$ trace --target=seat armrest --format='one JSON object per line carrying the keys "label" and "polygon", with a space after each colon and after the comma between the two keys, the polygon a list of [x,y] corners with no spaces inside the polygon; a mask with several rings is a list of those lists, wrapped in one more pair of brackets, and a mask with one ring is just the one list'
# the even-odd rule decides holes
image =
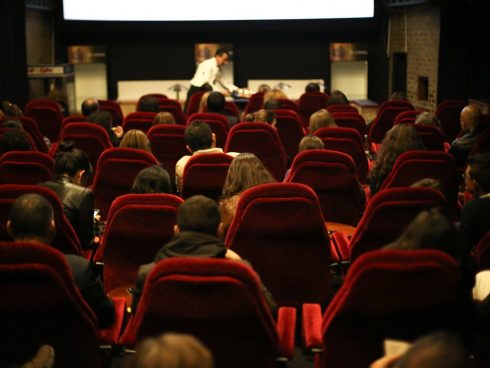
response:
{"label": "seat armrest", "polygon": [[332,242],[334,243],[340,257],[339,257],[341,262],[348,262],[350,259],[350,251],[349,244],[350,242],[346,234],[342,232],[338,231],[332,234]]}
{"label": "seat armrest", "polygon": [[303,344],[306,351],[310,351],[317,352],[322,350],[322,338],[321,333],[322,319],[321,308],[319,304],[304,304],[302,308],[302,330]]}
{"label": "seat armrest", "polygon": [[294,350],[295,337],[296,323],[296,308],[290,307],[280,307],[278,311],[277,326],[277,330],[279,338],[279,356],[284,357],[290,360],[293,356]]}

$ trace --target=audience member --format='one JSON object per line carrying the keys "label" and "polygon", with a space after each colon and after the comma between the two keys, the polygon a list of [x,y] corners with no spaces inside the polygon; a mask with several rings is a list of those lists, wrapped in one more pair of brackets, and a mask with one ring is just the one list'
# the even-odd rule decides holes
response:
{"label": "audience member", "polygon": [[236,212],[238,202],[243,191],[249,188],[262,184],[275,182],[275,180],[259,159],[253,153],[241,153],[233,159],[228,171],[223,188],[220,204],[221,220],[223,224],[221,237],[224,239]]}
{"label": "audience member", "polygon": [[141,97],[138,103],[138,111],[143,112],[152,112],[157,113],[160,111],[158,98],[154,96],[148,95],[146,95]]}
{"label": "audience member", "polygon": [[125,133],[118,147],[132,148],[142,150],[151,153],[151,145],[149,140],[144,132],[136,129],[132,129]]}
{"label": "audience member", "polygon": [[270,91],[271,89],[271,87],[267,84],[263,84],[259,85],[259,86],[257,90],[258,93],[264,93],[264,94]]}
{"label": "audience member", "polygon": [[272,128],[277,129],[276,126],[276,115],[274,111],[263,109],[261,109],[253,113],[253,122],[260,122],[265,123],[271,126]]}
{"label": "audience member", "polygon": [[4,115],[5,116],[23,116],[23,113],[19,106],[7,100],[2,100],[0,103],[0,116]]}
{"label": "audience member", "polygon": [[233,125],[237,124],[238,120],[235,116],[226,115],[224,110],[225,106],[225,97],[222,93],[214,91],[215,92],[211,92],[207,98],[207,111],[210,113],[214,113],[222,115],[226,117],[228,123],[228,127],[232,127]]}
{"label": "audience member", "polygon": [[198,339],[191,335],[176,333],[166,333],[154,338],[152,337],[144,339],[136,345],[136,354],[127,359],[125,368],[213,368],[214,366],[212,354]]}
{"label": "audience member", "polygon": [[264,108],[268,109],[272,109],[269,107],[270,108],[265,107],[265,105],[269,102],[267,101],[273,100],[284,99],[288,99],[288,96],[281,90],[277,88],[275,88],[265,93],[264,96]]}
{"label": "audience member", "polygon": [[444,187],[440,180],[431,178],[424,178],[415,182],[410,186],[413,187],[422,187],[431,188],[436,190],[440,192],[445,196],[446,196],[446,192]]}
{"label": "audience member", "polygon": [[281,109],[282,105],[281,102],[275,99],[270,99],[266,101],[265,101],[263,105],[263,108],[266,110],[274,110]]}
{"label": "audience member", "polygon": [[0,135],[0,156],[7,152],[14,151],[28,151],[32,150],[31,144],[27,135],[23,130],[15,129],[8,129],[6,132]]}
{"label": "audience member", "polygon": [[87,117],[93,113],[94,112],[99,111],[100,107],[99,103],[98,102],[95,98],[88,98],[83,101],[81,107],[81,114]]}
{"label": "audience member", "polygon": [[429,125],[441,130],[442,128],[441,124],[439,120],[434,114],[428,112],[424,112],[422,113],[417,115],[416,119],[415,120],[415,124],[420,124]]}
{"label": "audience member", "polygon": [[310,116],[309,125],[310,134],[313,134],[317,130],[321,128],[332,127],[338,127],[333,117],[328,110],[324,109],[320,109],[314,113]]}
{"label": "audience member", "polygon": [[88,178],[92,173],[92,167],[87,154],[83,151],[74,147],[73,141],[61,141],[55,156],[55,169],[57,177],[55,181],[43,182],[39,185],[49,188],[56,194],[63,204],[63,209],[66,216],[76,233],[83,249],[89,249],[92,244],[94,236],[94,197],[91,190],[84,187]]}
{"label": "audience member", "polygon": [[201,97],[199,104],[198,112],[200,113],[204,113],[207,112],[207,100],[212,91],[206,91]]}
{"label": "audience member", "polygon": [[394,91],[390,96],[389,100],[407,100],[407,97],[405,92],[403,91]]}
{"label": "audience member", "polygon": [[324,142],[318,137],[310,134],[302,138],[299,144],[299,152],[306,151],[304,150],[319,149],[323,149],[324,147]]}
{"label": "audience member", "polygon": [[311,82],[307,84],[305,88],[305,93],[312,92],[320,92],[320,86],[319,84],[314,82]]}
{"label": "audience member", "polygon": [[332,91],[331,95],[327,102],[327,108],[328,106],[337,105],[349,105],[349,101],[347,97],[342,91],[338,90],[333,90],[335,91]]}
{"label": "audience member", "polygon": [[165,111],[160,111],[162,112],[157,113],[153,121],[153,125],[166,124],[177,124],[173,115],[169,112]]}
{"label": "audience member", "polygon": [[[202,121],[197,120],[190,123],[186,129],[184,138],[186,143],[186,148],[192,155],[188,155],[184,156],[176,163],[175,172],[176,187],[179,192],[181,192],[182,186],[182,178],[185,167],[191,156],[196,154],[217,153],[223,153],[222,148],[216,148],[216,138],[209,125]],[[238,153],[228,152],[227,154],[231,156],[236,156]]]}
{"label": "audience member", "polygon": [[170,177],[167,171],[162,167],[158,165],[153,165],[140,171],[135,178],[133,185],[130,192],[137,194],[160,193],[172,193],[172,186]]}
{"label": "audience member", "polygon": [[[43,197],[37,194],[30,193],[21,196],[13,203],[10,213],[10,218],[7,224],[7,230],[10,236],[16,241],[23,241],[46,245],[50,245],[56,231],[56,226],[54,220],[53,210],[50,203]],[[89,261],[82,257],[75,255],[64,255],[73,276],[74,281],[87,303],[94,310],[100,328],[105,328],[112,324],[115,317],[114,306],[112,300],[106,296],[100,279],[97,275]]]}
{"label": "audience member", "polygon": [[449,151],[454,157],[458,167],[463,167],[470,152],[473,146],[476,142],[478,138],[481,115],[480,109],[474,105],[468,105],[461,111],[460,120],[462,135],[455,139],[451,144]]}
{"label": "audience member", "polygon": [[111,142],[114,147],[119,147],[120,140],[124,133],[122,127],[118,126],[114,128],[112,126],[112,118],[111,114],[107,111],[102,110],[98,110],[90,114],[87,119],[88,121],[99,125],[104,128],[107,132],[109,136]]}
{"label": "audience member", "polygon": [[19,120],[11,119],[6,119],[1,125],[2,128],[13,129],[17,129],[23,131],[24,129],[21,122]]}
{"label": "audience member", "polygon": [[468,165],[466,179],[467,185],[473,188],[474,199],[470,201],[461,209],[460,224],[460,233],[462,244],[468,253],[474,248],[478,242],[490,229],[490,153],[481,153],[473,155],[468,158]]}
{"label": "audience member", "polygon": [[378,192],[384,180],[391,171],[399,155],[407,151],[424,149],[423,145],[419,138],[415,129],[411,124],[397,124],[390,129],[384,137],[378,154],[375,160],[374,165],[369,176],[370,193],[373,195]]}

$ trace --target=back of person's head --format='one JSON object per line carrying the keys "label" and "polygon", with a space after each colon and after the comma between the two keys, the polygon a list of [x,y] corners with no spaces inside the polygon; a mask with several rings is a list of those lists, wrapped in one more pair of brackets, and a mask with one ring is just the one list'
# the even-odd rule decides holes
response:
{"label": "back of person's head", "polygon": [[10,213],[8,227],[11,236],[17,241],[33,239],[43,240],[48,243],[54,234],[54,220],[53,209],[50,203],[45,198],[38,194],[31,193],[20,196],[16,199],[11,208]]}
{"label": "back of person's head", "polygon": [[82,170],[84,170],[85,178],[92,174],[92,167],[88,155],[83,151],[74,147],[74,141],[61,141],[59,144],[58,149],[55,155],[55,171],[58,176],[66,175],[72,178]]}
{"label": "back of person's head", "polygon": [[9,129],[0,136],[0,156],[7,152],[14,151],[28,151],[33,149],[27,135],[23,130],[19,129]]}
{"label": "back of person's head", "polygon": [[319,84],[314,82],[311,82],[307,84],[305,88],[305,92],[320,92],[320,86]]}
{"label": "back of person's head", "polygon": [[266,94],[265,93],[271,90],[271,87],[267,84],[260,84],[257,90],[258,93],[262,93]]}
{"label": "back of person's head", "polygon": [[272,176],[262,163],[259,158],[252,153],[241,153],[233,159],[228,171],[223,188],[222,195],[223,198],[227,198],[242,192],[247,189],[257,185],[276,182]]}
{"label": "back of person's head", "polygon": [[330,127],[337,127],[337,126],[333,117],[328,110],[324,109],[320,109],[311,115],[309,121],[310,133],[314,133],[317,130],[321,128]]}
{"label": "back of person's head", "polygon": [[204,149],[208,149],[212,147],[213,143],[212,135],[212,131],[208,124],[203,121],[195,120],[189,124],[185,131],[184,138],[186,143],[189,147],[192,152]]}
{"label": "back of person's head", "polygon": [[438,208],[434,208],[422,212],[406,227],[398,239],[385,247],[387,249],[415,250],[420,249],[435,249],[440,250],[458,259],[461,255],[458,242],[458,234],[453,222],[449,220],[447,216]]}
{"label": "back of person's head", "polygon": [[389,100],[406,100],[406,93],[403,91],[394,91],[390,96]]}
{"label": "back of person's head", "polygon": [[269,91],[264,94],[264,107],[265,109],[265,105],[269,100],[288,99],[288,97],[285,93],[285,92],[280,89],[276,88],[273,88],[273,89]]}
{"label": "back of person's head", "polygon": [[336,105],[348,105],[349,101],[345,94],[341,91],[339,90],[335,90],[333,91],[332,91],[330,96],[327,102],[327,106]]}
{"label": "back of person's head", "polygon": [[490,152],[480,153],[469,156],[467,161],[469,168],[469,173],[470,179],[474,181],[475,193],[476,195],[480,195],[485,194],[490,192]]}
{"label": "back of person's head", "polygon": [[206,91],[201,97],[199,104],[198,112],[201,113],[206,112],[207,108],[207,102],[208,96],[213,92],[211,91]]}
{"label": "back of person's head", "polygon": [[13,129],[24,130],[22,124],[19,120],[11,119],[6,119],[1,125],[2,128]]}
{"label": "back of person's head", "polygon": [[415,123],[416,124],[421,124],[430,125],[435,127],[439,129],[441,129],[441,124],[439,120],[434,114],[428,112],[424,112],[416,116]]}
{"label": "back of person's head", "polygon": [[123,137],[120,143],[119,147],[122,147],[138,149],[151,153],[151,145],[149,140],[144,132],[137,129],[133,129],[126,132]]}
{"label": "back of person's head", "polygon": [[125,368],[213,368],[214,366],[212,354],[202,343],[193,336],[184,334],[170,333],[166,333],[156,338],[146,338],[137,344],[136,349],[136,354],[128,359]]}
{"label": "back of person's head", "polygon": [[217,235],[218,229],[221,219],[219,208],[215,201],[202,195],[196,195],[185,200],[179,207],[177,212],[176,221],[180,231],[192,231],[205,233],[211,235]]}
{"label": "back of person's head", "polygon": [[1,112],[6,116],[23,116],[23,112],[22,111],[16,104],[11,102],[7,100],[4,100],[0,102],[0,112]]}
{"label": "back of person's head", "polygon": [[410,185],[410,187],[422,187],[434,189],[440,192],[445,196],[445,189],[443,185],[440,180],[432,178],[423,178],[419,180]]}
{"label": "back of person's head", "polygon": [[281,107],[281,102],[275,99],[270,99],[264,102],[264,109],[267,110],[273,110],[280,109]]}
{"label": "back of person's head", "polygon": [[410,124],[396,124],[386,134],[382,141],[380,152],[378,158],[388,155],[396,159],[401,153],[412,150],[424,149],[423,145],[414,127]]}
{"label": "back of person's head", "polygon": [[276,118],[276,115],[274,111],[264,109],[260,109],[254,113],[253,120],[255,122],[263,122],[268,124],[271,125],[275,122]]}
{"label": "back of person's head", "polygon": [[213,90],[213,88],[210,83],[204,83],[200,88],[199,86],[198,90],[204,92],[209,92]]}
{"label": "back of person's head", "polygon": [[470,368],[475,367],[470,359],[468,354],[461,341],[457,336],[452,333],[446,332],[436,332],[418,339],[414,343],[400,359],[395,363],[394,368]]}
{"label": "back of person's head", "polygon": [[82,115],[87,116],[100,109],[100,106],[98,102],[95,98],[88,98],[82,102],[81,109]]}
{"label": "back of person's head", "polygon": [[112,128],[112,118],[111,114],[107,111],[103,110],[97,110],[92,113],[88,116],[87,121],[90,122],[95,123],[103,127],[107,130]]}
{"label": "back of person's head", "polygon": [[324,147],[324,143],[319,137],[312,135],[306,135],[306,136],[302,138],[299,144],[299,152],[306,151],[304,150],[319,149],[323,149]]}
{"label": "back of person's head", "polygon": [[166,124],[176,124],[176,122],[174,117],[170,112],[164,111],[160,111],[162,112],[157,113],[153,121],[153,125]]}
{"label": "back of person's head", "polygon": [[162,193],[171,193],[172,187],[170,177],[168,173],[165,169],[158,165],[153,165],[140,171],[135,178],[130,192],[137,194]]}
{"label": "back of person's head", "polygon": [[158,98],[154,96],[146,95],[140,98],[139,102],[138,111],[145,112],[153,112],[158,113],[159,111],[159,105]]}
{"label": "back of person's head", "polygon": [[225,98],[223,94],[219,92],[215,91],[210,93],[207,99],[207,108],[209,112],[212,112],[221,113],[224,111],[225,103]]}

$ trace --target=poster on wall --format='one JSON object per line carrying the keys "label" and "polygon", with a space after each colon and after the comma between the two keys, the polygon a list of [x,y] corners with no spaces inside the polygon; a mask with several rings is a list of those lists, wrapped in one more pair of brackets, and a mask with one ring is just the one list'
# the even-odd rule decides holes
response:
{"label": "poster on wall", "polygon": [[73,45],[68,47],[68,52],[69,62],[72,64],[84,64],[101,63],[105,63],[106,55],[106,51],[105,46],[87,45]]}
{"label": "poster on wall", "polygon": [[237,88],[234,84],[233,61],[233,44],[213,43],[202,43],[198,44],[195,44],[195,56],[196,68],[202,62],[215,56],[216,51],[220,48],[228,49],[229,55],[229,60],[227,64],[221,67],[221,74],[220,78],[221,84],[216,85],[216,89],[221,92],[225,94],[229,94]]}
{"label": "poster on wall", "polygon": [[347,61],[367,61],[368,57],[367,46],[361,43],[330,43],[330,59],[332,62]]}

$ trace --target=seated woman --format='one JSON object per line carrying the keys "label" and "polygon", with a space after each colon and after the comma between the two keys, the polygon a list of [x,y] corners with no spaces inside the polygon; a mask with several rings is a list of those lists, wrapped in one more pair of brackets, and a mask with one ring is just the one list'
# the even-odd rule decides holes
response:
{"label": "seated woman", "polygon": [[91,190],[84,187],[86,180],[92,173],[92,167],[86,153],[79,149],[75,148],[73,141],[63,141],[59,143],[58,151],[55,156],[55,169],[57,177],[55,181],[44,182],[39,184],[54,191],[62,202],[65,215],[73,227],[80,241],[82,249],[86,249],[90,248],[94,237],[94,197]]}
{"label": "seated woman", "polygon": [[262,184],[275,182],[275,180],[259,159],[253,153],[241,153],[234,158],[229,168],[227,176],[224,183],[220,205],[221,218],[223,225],[223,231],[222,238],[224,239],[236,212],[238,202],[242,192],[249,188]]}
{"label": "seated woman", "polygon": [[126,132],[123,137],[120,143],[119,147],[122,147],[138,149],[151,153],[151,145],[146,135],[142,130],[133,129]]}
{"label": "seated woman", "polygon": [[177,124],[173,115],[169,112],[165,111],[160,111],[162,112],[158,112],[153,121],[153,125],[168,124],[174,125]]}
{"label": "seated woman", "polygon": [[130,192],[136,194],[163,193],[172,193],[172,186],[169,174],[165,169],[158,165],[153,165],[142,170],[138,173],[134,181]]}

